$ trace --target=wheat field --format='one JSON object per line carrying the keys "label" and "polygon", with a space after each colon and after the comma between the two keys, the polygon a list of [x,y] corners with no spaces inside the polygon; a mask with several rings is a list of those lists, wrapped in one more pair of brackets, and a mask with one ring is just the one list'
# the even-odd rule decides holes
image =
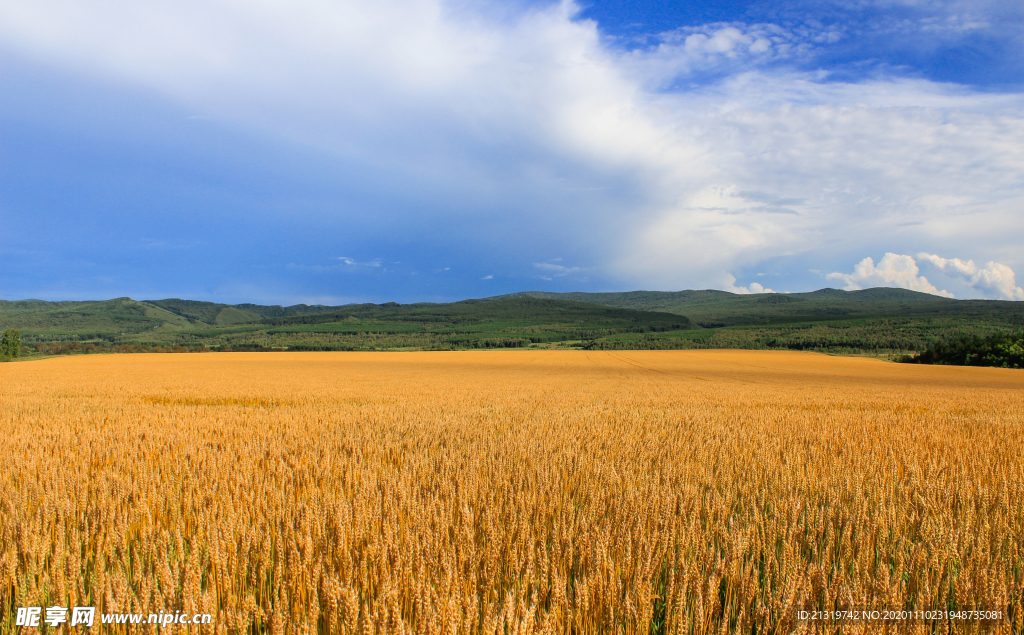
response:
{"label": "wheat field", "polygon": [[[634,352],[517,351],[425,353],[251,353],[83,356],[0,365],[0,632],[13,632],[15,606],[90,605],[101,611],[188,611],[214,614],[210,626],[177,628],[177,632],[304,634],[321,633],[497,634],[556,633],[1024,632],[1024,371],[917,366],[799,353],[742,351]],[[999,610],[1000,620],[808,621],[798,612],[847,608]],[[88,632],[157,632],[156,626],[96,627]]]}

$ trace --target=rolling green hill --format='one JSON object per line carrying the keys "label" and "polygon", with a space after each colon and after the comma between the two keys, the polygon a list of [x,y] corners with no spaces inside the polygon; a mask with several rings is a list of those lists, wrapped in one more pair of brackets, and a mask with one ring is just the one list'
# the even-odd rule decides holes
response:
{"label": "rolling green hill", "polygon": [[255,305],[227,305],[179,300],[139,302],[125,298],[111,301],[74,303],[12,302],[0,304],[0,328],[20,328],[26,348],[42,354],[100,350],[201,349],[226,350],[341,350],[505,348],[588,341],[621,334],[663,333],[691,328],[689,319],[675,314],[606,307],[588,303],[522,297],[491,300],[470,300],[446,304],[365,304],[336,307],[267,307]]}
{"label": "rolling green hill", "polygon": [[707,348],[790,349],[849,354],[900,355],[922,351],[937,342],[966,337],[980,338],[1018,332],[1024,324],[1024,302],[955,300],[899,289],[886,288],[850,292],[828,289],[808,293],[740,295],[714,290],[669,292],[583,293],[559,294],[532,292],[442,304],[363,304],[340,306],[293,306],[231,305],[176,299],[137,301],[127,298],[93,302],[0,301],[0,328],[20,328],[26,352],[42,354],[97,351],[189,350],[437,350],[565,346],[596,349],[682,349]]}
{"label": "rolling green hill", "polygon": [[729,326],[780,324],[814,321],[847,320],[851,318],[888,318],[901,317],[970,318],[1001,321],[1013,324],[1024,324],[1024,302],[985,300],[957,300],[903,289],[877,288],[855,291],[845,291],[826,288],[814,292],[787,294],[737,294],[713,290],[669,292],[640,291],[617,293],[571,293],[525,292],[502,297],[528,297],[571,300],[631,309],[663,311],[685,315],[697,325],[708,328]]}
{"label": "rolling green hill", "polygon": [[310,314],[332,311],[339,307],[300,304],[291,306],[244,304],[232,305],[180,299],[146,300],[146,304],[153,305],[197,323],[227,325],[258,321],[262,319]]}
{"label": "rolling green hill", "polygon": [[59,340],[106,339],[121,335],[132,336],[158,329],[171,330],[187,328],[192,324],[186,319],[156,306],[126,298],[118,298],[104,301],[66,302],[48,302],[33,300],[12,302],[0,301],[0,324],[4,328],[19,328],[27,338]]}
{"label": "rolling green hill", "polygon": [[338,307],[298,305],[288,307],[245,304],[233,305],[174,299],[151,301],[137,301],[130,298],[118,298],[103,301],[49,302],[39,300],[7,301],[0,300],[0,324],[5,328],[19,328],[27,338],[76,341],[93,339],[110,340],[121,337],[137,338],[152,331],[177,332],[214,325],[231,325],[255,322],[266,318],[305,314],[334,310]]}
{"label": "rolling green hill", "polygon": [[618,307],[679,313],[688,316],[699,329],[672,334],[619,334],[588,342],[587,347],[603,349],[674,349],[719,348],[808,350],[844,354],[867,354],[898,358],[907,353],[923,351],[936,343],[967,337],[982,337],[1019,332],[1024,323],[1024,302],[980,300],[956,300],[903,289],[875,288],[858,291],[827,289],[797,294],[737,294],[713,290],[666,292],[641,291],[618,293],[566,293],[526,292],[505,297],[561,298]]}

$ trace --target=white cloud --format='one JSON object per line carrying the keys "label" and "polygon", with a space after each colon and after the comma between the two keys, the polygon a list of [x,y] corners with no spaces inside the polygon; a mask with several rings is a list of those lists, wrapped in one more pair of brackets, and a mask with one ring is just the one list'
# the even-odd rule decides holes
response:
{"label": "white cloud", "polygon": [[683,27],[660,35],[655,46],[630,50],[620,61],[652,86],[668,86],[675,82],[686,82],[688,75],[696,72],[762,65],[809,54],[815,45],[812,41],[778,25],[768,24],[717,23],[706,25]]}
{"label": "white cloud", "polygon": [[[823,72],[798,72],[771,65],[799,58],[846,36],[834,28],[791,28],[773,24],[714,24],[673,31],[651,47],[629,52],[608,46],[593,23],[576,19],[577,6],[568,2],[519,11],[484,2],[452,3],[436,0],[366,0],[239,3],[233,0],[68,3],[60,0],[6,0],[0,28],[0,45],[41,62],[153,92],[229,126],[314,147],[377,170],[380,191],[401,191],[400,211],[379,211],[381,230],[415,232],[444,223],[456,233],[486,224],[508,244],[494,243],[527,268],[539,257],[524,256],[523,240],[580,245],[580,256],[602,275],[647,288],[709,287],[740,289],[730,273],[771,258],[807,254],[820,260],[877,250],[878,237],[943,253],[962,248],[1018,267],[1024,193],[1024,99],[1018,94],[982,93],[925,80],[876,78],[844,83]],[[868,257],[850,274],[833,274],[850,286],[883,283],[943,294],[897,255],[888,253],[877,265]],[[1001,269],[978,269],[977,289],[1016,289]],[[725,68],[727,79],[692,87],[695,73]],[[534,268],[549,276],[566,275],[576,268],[541,262]],[[341,257],[346,265],[381,266]]]}
{"label": "white cloud", "polygon": [[776,293],[773,289],[767,288],[757,282],[753,282],[746,286],[735,286],[735,277],[730,275],[731,280],[723,289],[723,290],[739,294],[762,294],[766,293],[771,294]]}
{"label": "white cloud", "polygon": [[570,267],[558,264],[555,262],[545,262],[543,263],[534,263],[534,268],[543,273],[536,277],[546,280],[551,280],[557,277],[564,277],[570,275],[582,273],[588,271],[588,268],[578,267]]}
{"label": "white cloud", "polygon": [[767,288],[756,282],[752,282],[747,288],[751,294],[769,293],[776,293],[773,289]]}
{"label": "white cloud", "polygon": [[494,278],[494,276],[492,275],[488,275],[483,277],[482,276],[481,280],[490,280]]}
{"label": "white cloud", "polygon": [[912,256],[886,253],[876,265],[871,257],[867,257],[855,266],[853,273],[847,274],[836,272],[828,274],[826,278],[830,280],[840,280],[846,283],[844,288],[849,291],[862,289],[866,287],[897,287],[952,298],[953,294],[935,287],[926,277],[920,275],[919,267]]}
{"label": "white cloud", "polygon": [[1024,121],[1020,96],[970,94],[952,87],[914,80],[882,82],[820,84],[804,76],[775,77],[751,73],[699,91],[664,98],[679,104],[674,110],[690,121],[693,141],[711,149],[705,187],[698,189],[682,182],[660,191],[664,196],[659,209],[630,238],[615,267],[635,279],[657,279],[663,287],[685,288],[710,279],[725,285],[722,271],[749,266],[770,258],[817,252],[817,257],[874,249],[879,236],[902,243],[931,245],[935,251],[966,247],[989,252],[1004,261],[1021,261],[1016,238],[1024,228],[1019,211],[1024,192]]}
{"label": "white cloud", "polygon": [[964,261],[957,258],[947,259],[934,254],[920,253],[917,259],[926,262],[949,275],[961,278],[967,282],[970,286],[992,296],[1007,300],[1024,300],[1024,289],[1016,285],[1015,274],[1011,268],[1005,265],[991,261],[984,267],[978,267],[972,260]]}
{"label": "white cloud", "polygon": [[336,257],[336,259],[349,266],[380,267],[383,265],[379,259],[370,261],[361,262],[351,258],[342,256],[343,257]]}
{"label": "white cloud", "polygon": [[944,258],[937,255],[921,252],[917,257],[888,253],[876,265],[871,257],[864,258],[849,274],[837,272],[827,274],[826,279],[844,281],[846,290],[856,290],[874,286],[899,287],[953,298],[953,293],[939,289],[924,276],[920,274],[919,263],[924,263],[951,279],[959,280],[975,291],[987,297],[1006,300],[1024,300],[1024,289],[1016,285],[1015,274],[1011,267],[991,260],[985,267],[980,267],[971,260],[964,261],[958,258]]}

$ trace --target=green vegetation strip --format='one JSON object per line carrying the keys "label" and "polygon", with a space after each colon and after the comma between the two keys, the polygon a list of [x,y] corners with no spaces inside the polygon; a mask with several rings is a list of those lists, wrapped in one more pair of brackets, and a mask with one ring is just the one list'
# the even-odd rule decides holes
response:
{"label": "green vegetation strip", "polygon": [[0,329],[20,329],[21,356],[104,352],[286,350],[312,351],[435,350],[541,347],[632,350],[726,348],[803,350],[842,354],[865,354],[930,363],[961,363],[1015,366],[1014,335],[1024,327],[1024,302],[960,301],[898,289],[875,289],[853,292],[826,289],[812,293],[744,295],[710,291],[549,294],[536,292],[443,304],[361,304],[342,306],[294,306],[230,305],[184,300],[137,301],[127,298],[96,302],[0,301]]}

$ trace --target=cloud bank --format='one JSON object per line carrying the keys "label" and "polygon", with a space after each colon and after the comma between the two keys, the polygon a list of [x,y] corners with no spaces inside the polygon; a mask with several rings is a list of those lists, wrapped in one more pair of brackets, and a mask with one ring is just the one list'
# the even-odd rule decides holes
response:
{"label": "cloud bank", "polygon": [[921,253],[917,258],[950,275],[959,277],[966,281],[968,285],[996,298],[1008,300],[1024,300],[1024,289],[1016,285],[1015,274],[1011,268],[1003,264],[989,261],[985,267],[978,267],[971,259],[965,262],[957,258],[945,259],[933,254]]}
{"label": "cloud bank", "polygon": [[886,253],[876,266],[871,257],[867,257],[855,266],[853,273],[847,274],[836,272],[828,274],[827,279],[845,282],[845,289],[849,291],[860,290],[866,287],[897,287],[952,298],[953,294],[937,288],[925,277],[919,275],[920,271],[915,260],[911,256]]}
{"label": "cloud bank", "polygon": [[[916,259],[895,252],[960,253],[988,265],[921,254],[917,259],[987,297],[1023,299],[1010,268],[1024,266],[1019,250],[1024,192],[1024,97],[1016,90],[979,90],[957,83],[932,81],[879,65],[831,67],[820,60],[863,35],[905,32],[911,22],[882,18],[853,25],[780,13],[777,20],[684,26],[631,44],[604,37],[599,24],[581,18],[574,3],[523,5],[432,0],[238,3],[231,0],[67,3],[55,0],[8,0],[0,27],[0,53],[158,97],[219,126],[318,152],[342,166],[360,166],[355,186],[368,204],[334,206],[330,221],[377,245],[417,244],[479,262],[511,279],[573,280],[581,272],[609,287],[674,289],[700,287],[770,292],[746,273],[766,262],[808,286],[807,268],[832,270],[864,253],[889,252],[877,263],[866,257],[851,272],[826,276],[853,289],[880,283],[949,296],[920,273]],[[917,40],[939,47],[977,33],[994,33],[1009,4],[912,3]],[[291,219],[305,217],[292,206],[272,213]],[[379,266],[356,256],[339,259],[346,265]],[[563,252],[574,266],[560,265],[552,256]],[[829,12],[855,10],[833,2]]]}
{"label": "cloud bank", "polygon": [[858,290],[875,286],[903,288],[953,298],[953,294],[945,290],[941,290],[920,273],[919,262],[931,267],[938,272],[952,278],[958,278],[970,288],[988,297],[1005,300],[1024,300],[1024,289],[1016,285],[1015,272],[1005,264],[990,262],[984,267],[979,267],[972,260],[964,261],[957,258],[947,259],[933,254],[919,253],[916,260],[913,256],[886,253],[876,265],[871,257],[866,257],[855,266],[852,273],[833,272],[827,275],[827,279],[842,281],[846,290]]}

